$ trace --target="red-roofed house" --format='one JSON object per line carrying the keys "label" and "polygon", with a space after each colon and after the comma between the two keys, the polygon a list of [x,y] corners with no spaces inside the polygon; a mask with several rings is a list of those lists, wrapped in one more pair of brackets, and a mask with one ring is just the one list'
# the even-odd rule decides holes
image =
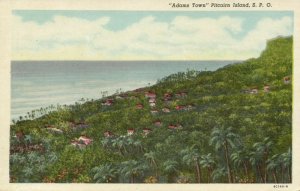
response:
{"label": "red-roofed house", "polygon": [[135,131],[135,130],[131,128],[132,129],[127,129],[127,135],[133,135]]}
{"label": "red-roofed house", "polygon": [[107,99],[106,101],[102,103],[102,105],[109,106],[111,106],[113,103],[113,99]]}
{"label": "red-roofed house", "polygon": [[160,127],[158,126],[162,126],[162,122],[160,120],[156,120],[154,123],[154,125]]}
{"label": "red-roofed house", "polygon": [[168,101],[171,100],[172,96],[170,93],[165,93],[164,96],[164,101]]}
{"label": "red-roofed house", "polygon": [[156,99],[154,98],[150,98],[149,101],[149,103],[156,103]]}
{"label": "red-roofed house", "polygon": [[156,110],[152,110],[150,111],[151,113],[152,114],[157,114],[158,112],[158,110],[154,109]]}
{"label": "red-roofed house", "polygon": [[185,106],[184,110],[188,111],[194,109],[194,106],[190,105],[186,105],[188,106]]}
{"label": "red-roofed house", "polygon": [[183,98],[187,96],[187,93],[185,92],[178,92],[180,93],[176,93],[175,96],[175,97],[179,98]]}
{"label": "red-roofed house", "polygon": [[80,136],[78,140],[78,141],[83,143],[83,144],[87,145],[91,144],[93,140],[85,136]]}
{"label": "red-roofed house", "polygon": [[291,78],[288,76],[284,77],[283,80],[284,84],[289,84],[291,82]]}
{"label": "red-roofed house", "polygon": [[73,127],[75,129],[82,129],[90,127],[89,126],[87,123],[83,122],[78,122],[80,123],[75,123]]}
{"label": "red-roofed house", "polygon": [[16,137],[18,141],[19,141],[25,137],[25,133],[24,135],[23,131],[19,131],[17,132],[16,133]]}
{"label": "red-roofed house", "polygon": [[156,105],[155,101],[154,103],[150,103],[148,104],[152,107],[155,107]]}
{"label": "red-roofed house", "polygon": [[186,97],[187,95],[187,93],[185,92],[180,92],[181,97]]}
{"label": "red-roofed house", "polygon": [[151,131],[151,129],[147,128],[143,128],[143,134],[146,135],[150,133]]}
{"label": "red-roofed house", "polygon": [[183,128],[182,125],[179,124],[175,125],[171,124],[167,127],[172,130],[181,129]]}
{"label": "red-roofed house", "polygon": [[176,111],[177,110],[182,110],[186,108],[184,106],[180,106],[179,105],[175,106]]}
{"label": "red-roofed house", "polygon": [[270,86],[269,85],[265,85],[263,89],[264,89],[264,93],[265,91],[266,93],[270,91]]}
{"label": "red-roofed house", "polygon": [[165,107],[164,109],[163,107],[162,111],[165,113],[169,113],[170,111],[170,109]]}
{"label": "red-roofed house", "polygon": [[143,109],[143,105],[141,104],[137,104],[136,107],[138,109]]}
{"label": "red-roofed house", "polygon": [[148,98],[154,98],[155,99],[156,98],[156,94],[152,92],[145,92],[145,97]]}
{"label": "red-roofed house", "polygon": [[110,131],[105,131],[104,134],[105,137],[109,137],[113,136],[113,133]]}
{"label": "red-roofed house", "polygon": [[184,127],[180,124],[177,124],[176,127],[178,129],[182,129]]}
{"label": "red-roofed house", "polygon": [[176,129],[176,125],[171,124],[167,127],[170,129]]}
{"label": "red-roofed house", "polygon": [[71,145],[76,147],[80,149],[84,149],[87,145],[83,143],[79,143],[81,142],[77,140],[73,140],[71,143]]}
{"label": "red-roofed house", "polygon": [[253,88],[252,90],[251,88],[250,94],[257,94],[258,93],[258,89],[257,88]]}
{"label": "red-roofed house", "polygon": [[59,134],[63,134],[63,131],[60,129],[53,127],[49,127],[45,129],[47,129],[47,130],[53,133]]}
{"label": "red-roofed house", "polygon": [[73,140],[72,142],[71,140],[71,145],[76,146],[79,144],[77,140]]}

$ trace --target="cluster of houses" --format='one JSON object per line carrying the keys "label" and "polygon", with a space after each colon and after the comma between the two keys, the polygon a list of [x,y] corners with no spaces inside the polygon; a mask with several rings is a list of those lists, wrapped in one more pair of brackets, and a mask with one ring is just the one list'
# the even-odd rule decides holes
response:
{"label": "cluster of houses", "polygon": [[[84,148],[88,145],[90,145],[93,141],[92,139],[85,136],[80,136],[79,138],[75,138],[75,139],[71,141],[71,145],[75,147],[80,149]],[[156,109],[155,110],[157,96],[154,92],[148,91],[146,92],[145,93],[145,98],[148,99],[148,102],[151,108],[151,113],[156,114],[160,112]],[[82,121],[83,122],[69,122],[69,125],[72,130],[80,130],[88,128],[89,126],[88,124]],[[52,125],[47,125],[46,128],[49,132],[56,134],[63,134],[63,130],[59,129]],[[105,106],[109,106],[113,105],[114,101],[114,99],[110,98],[102,102],[101,105]],[[189,110],[193,108],[192,104],[185,106],[176,106],[175,109],[178,110]],[[167,102],[172,101],[172,94],[168,93],[165,93],[163,97],[163,101]],[[171,130],[182,129],[182,126],[179,124],[173,125],[175,124],[171,124],[167,126],[169,127],[167,128]],[[187,92],[180,92],[173,95],[178,99],[187,97]],[[142,134],[143,136],[147,136],[152,130],[153,129],[147,128],[143,128],[142,130]],[[127,131],[128,136],[132,135],[136,133],[136,129],[131,128],[127,129]],[[123,99],[128,98],[128,94],[121,94],[114,97],[117,99]],[[104,133],[104,137],[112,137],[115,135],[110,131],[105,131]],[[163,123],[159,120],[155,120],[157,121],[154,121],[153,125],[157,127],[161,127]],[[167,113],[171,112],[169,108],[168,107],[164,107],[163,109],[162,107],[162,112]],[[143,104],[140,103],[136,105],[137,110],[138,109],[142,109],[144,108]]]}
{"label": "cluster of houses", "polygon": [[[249,94],[257,94],[259,93],[259,89],[257,87],[253,87],[253,88],[241,91],[244,93]],[[291,82],[291,77],[289,76],[285,76],[283,79],[283,83],[286,84],[290,84]],[[263,92],[267,93],[270,92],[270,85],[264,85],[263,90]]]}
{"label": "cluster of houses", "polygon": [[[166,105],[168,105],[172,102],[172,98],[175,97],[177,99],[182,99],[187,97],[187,93],[185,92],[178,92],[180,93],[175,93],[174,96],[170,93],[165,93],[162,100],[163,100]],[[158,110],[154,108],[156,101],[156,94],[152,92],[145,92],[145,97],[149,99],[149,103],[152,108],[150,111],[152,115],[153,114],[154,115],[159,113],[159,110]],[[175,105],[175,110],[179,111],[183,110],[188,111],[195,108],[194,106],[190,105],[177,105],[176,107]],[[170,113],[171,111],[169,107],[164,107],[160,110],[164,113]]]}
{"label": "cluster of houses", "polygon": [[[173,130],[181,129],[184,127],[180,124],[169,124],[168,127],[168,129]],[[142,134],[143,136],[147,136],[152,130],[153,129],[147,128],[143,128],[142,130]],[[127,130],[127,136],[130,136],[136,133],[136,130],[134,128],[130,128],[128,129]],[[112,132],[107,130],[103,133],[104,135],[104,137],[113,137],[115,136]],[[163,125],[161,121],[159,120],[155,120],[157,121],[154,121],[153,125],[157,127],[161,127]]]}
{"label": "cluster of houses", "polygon": [[[89,138],[85,136],[81,136],[78,138],[74,138],[76,139],[71,141],[71,145],[76,147],[77,148],[83,149],[84,148],[88,145],[92,143],[92,139]],[[69,123],[69,127],[74,131],[85,129],[91,126],[88,125],[88,124],[82,121],[83,122],[67,122]],[[62,130],[57,128],[53,125],[46,125],[45,127],[47,131],[48,131],[53,134],[63,134],[63,132]]]}
{"label": "cluster of houses", "polygon": [[145,92],[145,98],[147,98],[149,103],[150,107],[155,107],[156,105],[156,94],[152,92]]}

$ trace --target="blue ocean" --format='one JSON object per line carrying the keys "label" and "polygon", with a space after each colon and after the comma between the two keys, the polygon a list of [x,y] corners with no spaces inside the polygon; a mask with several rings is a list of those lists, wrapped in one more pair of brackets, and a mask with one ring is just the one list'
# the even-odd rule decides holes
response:
{"label": "blue ocean", "polygon": [[177,72],[184,72],[188,70],[209,71],[213,71],[219,68],[238,61],[12,61],[11,66],[11,118],[14,119],[26,115],[27,112],[51,105],[64,104],[72,104],[82,98],[95,99],[101,98],[101,92],[106,91],[108,95],[114,94],[118,90],[125,91],[155,84],[157,80]]}

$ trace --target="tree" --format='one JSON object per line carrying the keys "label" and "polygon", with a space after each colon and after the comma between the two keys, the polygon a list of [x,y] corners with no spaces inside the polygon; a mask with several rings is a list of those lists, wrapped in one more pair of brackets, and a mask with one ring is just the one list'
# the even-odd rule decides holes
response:
{"label": "tree", "polygon": [[201,183],[201,170],[199,162],[200,156],[198,150],[193,148],[194,147],[189,147],[191,148],[187,148],[181,151],[181,153],[183,156],[183,162],[188,165],[194,165],[196,173],[196,181],[197,183]]}
{"label": "tree", "polygon": [[267,165],[268,156],[270,152],[272,145],[273,147],[273,143],[272,140],[271,142],[269,137],[265,138],[262,142],[253,143],[255,144],[253,146],[256,151],[257,152],[262,154],[263,158],[263,165],[264,175],[263,179],[266,184],[268,180]]}
{"label": "tree", "polygon": [[214,182],[221,182],[221,180],[222,180],[225,175],[226,177],[227,171],[225,167],[219,167],[215,169],[212,173],[212,177]]}
{"label": "tree", "polygon": [[33,141],[33,139],[31,135],[25,135],[24,141],[25,143],[26,148],[28,148],[28,147]]}
{"label": "tree", "polygon": [[291,170],[292,160],[292,155],[291,148],[289,148],[288,151],[280,155],[281,169],[282,182],[284,182],[284,170],[288,171],[287,172],[288,178],[288,182],[291,182],[291,172],[292,174]]}
{"label": "tree", "polygon": [[268,159],[267,164],[267,170],[270,171],[271,171],[273,178],[276,184],[277,182],[278,184],[277,170],[281,168],[280,167],[281,165],[279,160],[277,159],[279,159],[279,155],[277,154],[274,155],[270,158]]}
{"label": "tree", "polygon": [[179,165],[178,162],[168,159],[170,160],[165,161],[162,166],[164,174],[168,176],[168,181],[169,183],[174,182],[173,178],[177,175],[179,171],[178,169]]}
{"label": "tree", "polygon": [[222,126],[218,128],[214,128],[211,134],[212,139],[211,137],[210,144],[212,145],[214,144],[215,145],[215,149],[218,150],[223,149],[225,154],[225,159],[227,167],[227,171],[228,181],[229,183],[233,183],[233,177],[232,172],[229,155],[229,150],[230,146],[231,148],[235,146],[234,140],[235,141],[238,137],[238,135],[232,132],[232,127],[226,128],[223,126]]}
{"label": "tree", "polygon": [[287,152],[283,154],[282,158],[283,157],[284,166],[288,169],[289,182],[293,181],[292,180],[292,151],[290,147]]}
{"label": "tree", "polygon": [[144,170],[145,172],[148,168],[148,166],[146,164],[139,161],[133,160],[128,160],[130,161],[125,161],[121,163],[120,168],[120,174],[121,174],[126,178],[130,178],[130,183],[135,183],[135,178],[138,177],[142,177],[144,174]]}
{"label": "tree", "polygon": [[112,142],[111,138],[107,137],[105,138],[101,141],[103,147],[108,149],[109,148],[111,147],[112,143]]}
{"label": "tree", "polygon": [[93,179],[98,183],[105,183],[112,182],[117,176],[117,170],[113,165],[109,164],[103,164],[103,165],[96,167],[95,167],[90,171],[93,173],[94,173]]}
{"label": "tree", "polygon": [[246,177],[249,177],[249,171],[248,167],[249,159],[250,158],[249,153],[243,148],[238,149],[240,150],[236,149],[235,149],[231,155],[231,159],[235,167],[240,168],[238,167],[242,167],[244,168],[244,172]]}
{"label": "tree", "polygon": [[126,139],[123,137],[119,137],[112,140],[112,146],[118,149],[118,150],[121,155],[125,155],[126,152],[127,154],[127,148],[126,150],[127,143]]}
{"label": "tree", "polygon": [[256,179],[258,182],[259,178],[261,183],[262,182],[264,181],[262,170],[262,168],[261,165],[262,167],[263,158],[262,154],[256,151],[252,151],[251,153],[250,151],[250,158],[249,160],[251,164],[254,168],[256,171]]}
{"label": "tree", "polygon": [[202,155],[200,160],[200,164],[203,168],[207,168],[208,173],[208,177],[207,180],[209,184],[211,181],[212,174],[214,166],[215,166],[215,162],[214,158],[213,158],[211,153],[209,153],[205,155]]}
{"label": "tree", "polygon": [[157,155],[155,152],[151,151],[149,152],[144,154],[145,157],[150,163],[154,168],[155,170],[155,175],[157,179],[159,178],[158,171],[157,158],[156,154]]}
{"label": "tree", "polygon": [[138,150],[139,151],[142,153],[144,152],[143,145],[141,141],[140,140],[136,140],[136,142],[135,140],[133,144]]}

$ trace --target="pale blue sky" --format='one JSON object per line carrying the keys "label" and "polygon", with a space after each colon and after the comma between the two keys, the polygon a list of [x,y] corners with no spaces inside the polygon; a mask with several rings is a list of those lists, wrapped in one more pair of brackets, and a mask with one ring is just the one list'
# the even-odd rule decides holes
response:
{"label": "pale blue sky", "polygon": [[[273,38],[279,35],[291,35],[293,32],[293,25],[282,26],[284,22],[279,22],[285,18],[289,18],[293,24],[293,11],[213,11],[209,12],[203,11],[120,11],[85,11],[63,10],[14,10],[12,14],[19,19],[18,25],[24,25],[23,28],[27,26],[30,28],[29,23],[35,23],[34,28],[40,28],[37,32],[42,30],[43,26],[50,25],[49,23],[56,22],[55,17],[63,18],[68,27],[68,17],[70,20],[74,18],[89,22],[91,26],[98,20],[102,18],[110,18],[103,26],[103,30],[114,33],[114,37],[108,35],[109,37],[118,39],[115,33],[124,31],[145,18],[151,17],[150,25],[151,24],[163,23],[169,26],[165,28],[170,28],[170,23],[179,18],[183,18],[201,23],[201,20],[210,19],[214,21],[222,20],[222,18],[229,18],[229,27],[223,26],[222,29],[226,38],[233,39],[233,41],[244,40],[246,38],[257,30],[266,30],[261,33],[266,33],[265,38]],[[47,40],[39,38],[37,33],[35,41],[39,41],[38,45],[33,43],[25,47],[20,47],[21,42],[16,41],[15,44],[18,46],[13,46],[13,50],[19,51],[21,48],[25,49],[29,47],[29,49],[42,49],[48,46],[51,48],[55,47],[56,40],[51,42]],[[156,55],[150,51],[141,49],[135,47],[135,51],[140,53],[142,51],[146,58],[153,59],[168,59],[162,55]],[[79,39],[70,39],[64,41],[56,42],[70,45],[84,43]],[[199,31],[205,35],[211,31],[208,30],[202,30],[200,28],[211,27],[207,25],[205,26],[199,26]],[[203,57],[207,58],[218,54],[218,52],[211,52],[203,55]],[[103,54],[103,59],[111,59],[107,52],[100,51],[100,54]],[[179,38],[193,38],[193,34],[186,33]],[[122,49],[115,48],[115,50],[111,50],[110,54],[122,52]],[[88,31],[85,35],[91,38],[102,33],[101,32],[91,35]],[[92,40],[94,44],[84,50],[99,46],[99,44],[95,44],[96,40]],[[254,54],[254,51],[246,50],[245,55],[249,55]],[[224,46],[227,46],[227,49],[236,45],[228,45],[232,42],[226,42]],[[264,22],[269,26],[269,28],[261,29]],[[196,53],[188,53],[187,49],[184,48],[186,55],[193,55]],[[125,54],[134,57],[133,51]],[[238,28],[235,30],[231,30],[231,25]],[[114,42],[114,46],[121,47],[118,43]],[[167,31],[168,34],[174,34],[174,31]],[[100,50],[100,48],[96,48],[92,50],[95,51]],[[165,44],[164,41],[155,43]],[[214,31],[218,31],[218,29],[213,27]],[[234,22],[239,22],[236,27]],[[135,30],[134,33],[142,33]],[[182,44],[188,45],[188,41]],[[103,40],[98,41],[104,44]],[[102,49],[106,48],[103,44]],[[215,43],[220,46],[221,40],[220,43]],[[182,56],[183,59],[188,56]],[[80,29],[79,25],[76,30]],[[217,21],[215,25],[219,25]],[[164,37],[159,37],[156,39],[163,38]],[[178,49],[178,51],[182,51],[182,49]],[[26,54],[26,50],[22,55]],[[141,26],[141,31],[144,29]],[[196,58],[201,60],[201,57]],[[280,26],[284,27],[286,28],[280,28]],[[61,30],[68,30],[63,28]],[[112,43],[104,41],[109,44]],[[46,31],[43,37],[46,35]],[[68,34],[66,32],[62,34]],[[198,50],[204,52],[204,50]],[[265,40],[269,39],[261,39]]]}
{"label": "pale blue sky", "polygon": [[209,11],[155,11],[91,11],[57,10],[14,10],[13,13],[15,15],[21,16],[24,21],[33,21],[42,24],[52,20],[54,16],[59,16],[73,17],[80,18],[88,20],[95,20],[102,17],[110,17],[111,20],[107,26],[108,27],[113,30],[118,30],[123,29],[129,25],[139,20],[144,17],[153,16],[158,21],[166,22],[170,22],[174,17],[179,16],[186,16],[194,18],[204,18],[202,17],[217,18],[223,16],[228,16],[241,18],[247,21],[244,25],[245,29],[244,33],[253,28],[256,23],[263,17],[270,17],[276,19],[280,18],[284,16],[288,16],[293,17],[293,11]]}

